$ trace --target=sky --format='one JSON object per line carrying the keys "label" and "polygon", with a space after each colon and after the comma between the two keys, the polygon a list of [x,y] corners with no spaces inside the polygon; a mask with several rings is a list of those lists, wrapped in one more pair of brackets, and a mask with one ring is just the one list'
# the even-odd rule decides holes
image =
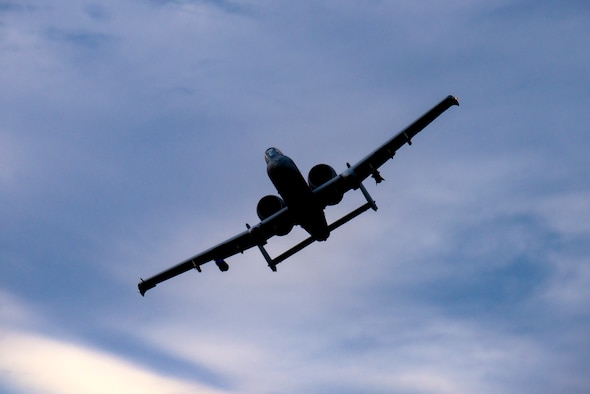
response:
{"label": "sky", "polygon": [[[590,391],[590,135],[590,51],[590,5],[585,1],[388,1],[146,0],[66,1],[0,0],[0,393],[550,393],[586,393]],[[265,172],[264,149],[274,145],[295,160],[304,177],[314,164],[328,163],[341,173],[451,93],[462,103],[446,111],[382,168],[383,183],[365,182],[380,210],[368,212],[282,263],[273,274],[256,248],[228,259],[230,271],[222,273],[211,263],[161,284],[140,297],[136,283],[258,223],[254,207],[263,195],[276,193]],[[325,213],[331,221],[362,203],[362,195],[355,191]],[[297,227],[290,235],[271,240],[267,248],[275,256],[306,235]]]}

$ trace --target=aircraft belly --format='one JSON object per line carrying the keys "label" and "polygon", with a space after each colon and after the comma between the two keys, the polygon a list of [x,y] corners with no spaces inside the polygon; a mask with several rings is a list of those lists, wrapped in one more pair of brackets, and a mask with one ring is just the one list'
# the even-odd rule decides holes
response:
{"label": "aircraft belly", "polygon": [[267,168],[268,175],[278,192],[288,205],[292,208],[305,203],[313,198],[313,193],[293,161],[286,156],[269,164]]}
{"label": "aircraft belly", "polygon": [[284,157],[268,164],[267,170],[269,177],[277,190],[291,211],[295,222],[303,228],[312,236],[318,240],[324,240],[328,238],[329,234],[328,227],[323,210],[316,202],[315,197],[311,189],[292,160],[288,157]]}

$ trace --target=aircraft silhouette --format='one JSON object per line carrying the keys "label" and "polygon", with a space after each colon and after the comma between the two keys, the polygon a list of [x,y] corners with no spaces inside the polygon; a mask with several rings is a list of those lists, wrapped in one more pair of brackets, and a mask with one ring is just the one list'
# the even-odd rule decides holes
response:
{"label": "aircraft silhouette", "polygon": [[[158,284],[193,268],[201,272],[200,266],[213,260],[221,271],[226,271],[230,268],[225,259],[236,254],[257,246],[271,269],[275,271],[278,264],[315,241],[325,241],[332,231],[369,209],[377,210],[377,206],[362,183],[369,175],[378,183],[384,180],[377,169],[394,156],[397,150],[407,143],[411,146],[411,139],[445,111],[454,105],[460,105],[456,97],[448,96],[417,120],[366,157],[354,165],[347,164],[347,169],[338,175],[333,168],[325,164],[318,164],[310,170],[307,183],[293,161],[274,146],[266,150],[265,155],[268,175],[280,196],[268,195],[262,198],[257,205],[257,214],[261,222],[254,226],[246,225],[247,229],[241,233],[150,278],[139,281],[138,288],[141,295]],[[331,224],[327,223],[324,212],[327,206],[339,204],[347,190],[361,190],[367,202]],[[287,235],[296,224],[309,233],[309,237],[275,258],[271,258],[264,247],[270,237]]]}

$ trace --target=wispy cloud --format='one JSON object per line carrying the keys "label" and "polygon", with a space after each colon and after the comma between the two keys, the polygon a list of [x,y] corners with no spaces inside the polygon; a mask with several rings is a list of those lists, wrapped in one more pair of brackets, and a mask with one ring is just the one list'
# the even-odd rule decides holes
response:
{"label": "wispy cloud", "polygon": [[0,387],[11,392],[83,393],[92,393],[140,391],[150,393],[213,393],[218,391],[206,385],[160,373],[106,351],[98,349],[71,338],[56,334],[57,331],[67,331],[66,327],[57,328],[52,334],[36,332],[42,327],[48,327],[54,323],[43,321],[43,316],[8,294],[2,293],[0,297],[1,304],[0,315],[0,344],[2,351],[0,358]]}
{"label": "wispy cloud", "polygon": [[76,344],[33,334],[10,332],[12,333],[1,332],[0,341],[3,351],[0,357],[0,367],[3,377],[2,386],[9,390],[55,393],[101,393],[108,392],[119,393],[137,391],[148,393],[212,393],[220,392],[207,386],[162,375],[108,353]]}
{"label": "wispy cloud", "polygon": [[84,31],[69,31],[54,28],[47,31],[47,36],[50,40],[54,40],[69,43],[75,46],[96,50],[108,43],[112,38],[103,33]]}

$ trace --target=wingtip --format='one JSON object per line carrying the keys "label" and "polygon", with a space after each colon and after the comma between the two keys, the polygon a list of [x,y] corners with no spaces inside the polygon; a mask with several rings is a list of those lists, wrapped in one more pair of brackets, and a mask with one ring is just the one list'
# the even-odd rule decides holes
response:
{"label": "wingtip", "polygon": [[457,105],[458,106],[460,105],[458,97],[451,95],[450,94],[447,98],[447,99],[452,101],[453,105]]}
{"label": "wingtip", "polygon": [[141,295],[143,297],[145,296],[145,292],[151,288],[152,287],[148,287],[144,284],[146,283],[143,278],[140,278],[140,282],[138,284],[138,291]]}

